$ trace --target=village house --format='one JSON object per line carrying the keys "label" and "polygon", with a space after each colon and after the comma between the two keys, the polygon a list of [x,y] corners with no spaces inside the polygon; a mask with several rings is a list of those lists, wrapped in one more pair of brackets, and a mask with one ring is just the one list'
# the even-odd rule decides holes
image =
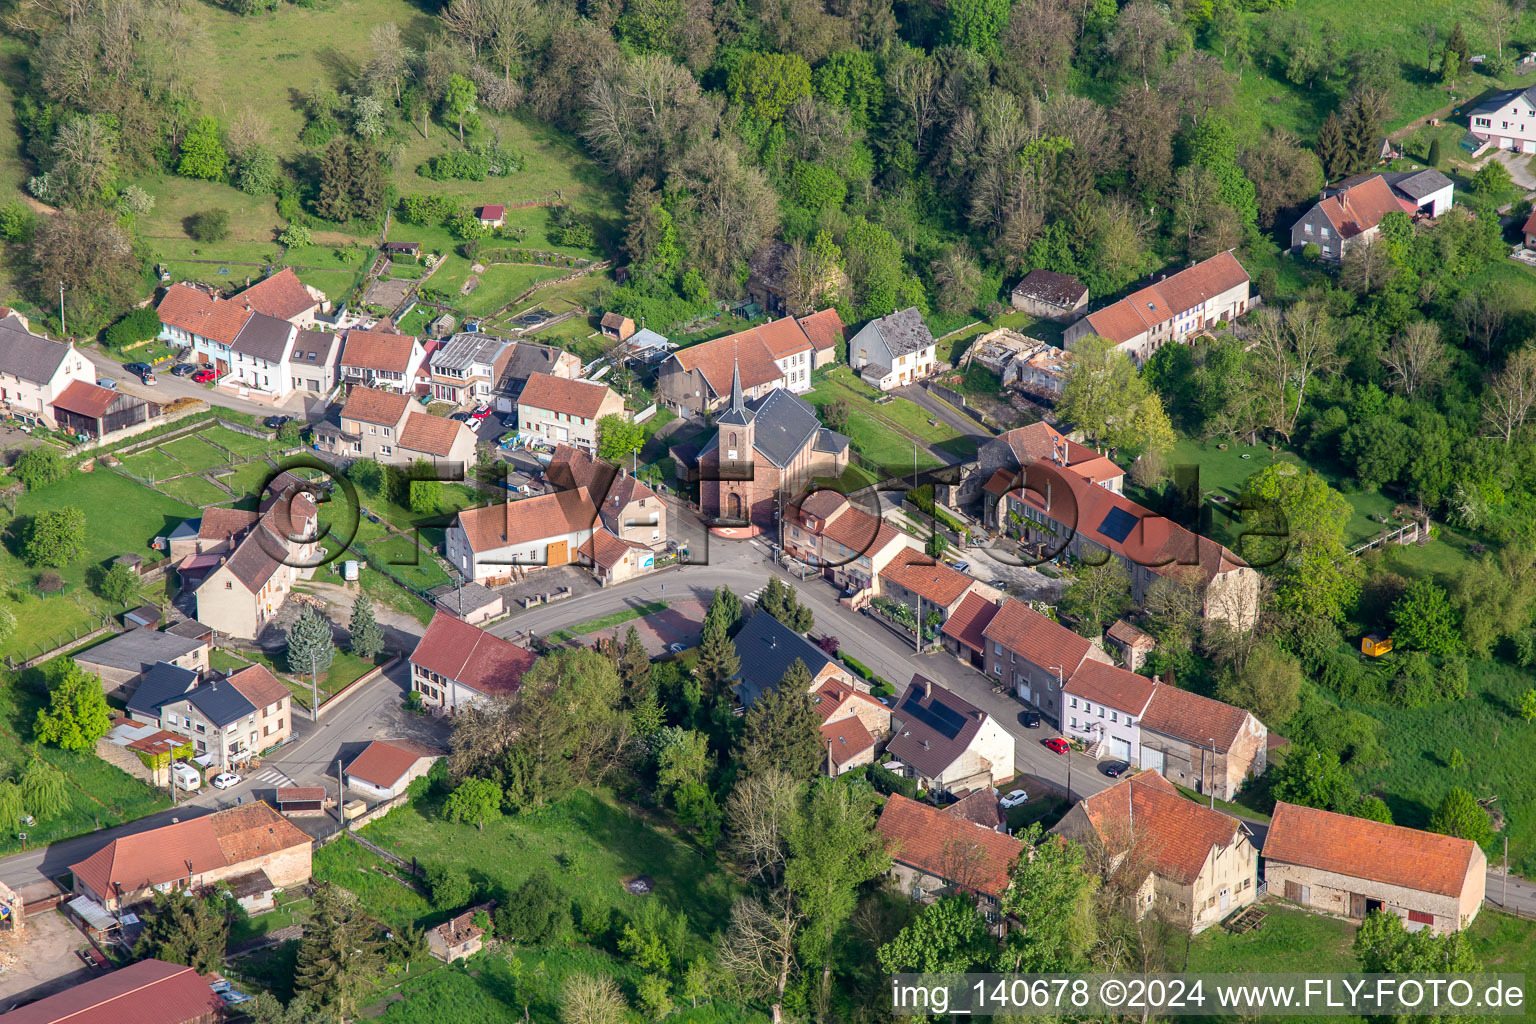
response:
{"label": "village house", "polygon": [[500,204],[480,206],[477,214],[481,227],[489,229],[498,229],[504,226],[505,220],[505,206]]}
{"label": "village house", "polygon": [[849,340],[849,366],[860,374],[862,380],[881,391],[888,391],[924,378],[935,372],[940,366],[936,357],[936,342],[918,310],[913,306],[870,321]]}
{"label": "village house", "polygon": [[499,586],[540,567],[565,565],[575,561],[583,544],[589,540],[597,523],[596,503],[585,488],[554,493],[462,510],[447,531],[445,548],[448,561],[468,579],[486,586]]}
{"label": "village house", "polygon": [[1381,218],[1396,210],[1411,216],[1437,217],[1452,206],[1454,186],[1451,180],[1434,169],[1414,172],[1390,172],[1356,176],[1323,190],[1317,203],[1292,226],[1291,233],[1292,251],[1302,252],[1307,244],[1316,244],[1322,261],[1338,264],[1351,247],[1378,237]]}
{"label": "village house", "polygon": [[116,700],[125,700],[138,685],[142,676],[159,663],[174,665],[195,674],[208,671],[209,643],[155,630],[131,629],[74,655],[75,662],[83,671],[100,677],[107,696]]}
{"label": "village house", "polygon": [[[159,339],[191,350],[194,361],[208,364],[221,378],[236,368],[237,340],[254,315],[277,319],[303,331],[320,327],[319,315],[330,309],[324,294],[303,284],[289,267],[283,270],[227,299],[204,287],[183,283],[170,285],[157,308],[162,326]],[[271,383],[265,386],[249,384],[251,371],[260,379],[259,367],[266,362],[269,380],[278,379],[270,354],[275,331],[270,325],[256,328],[245,344],[246,386],[281,395]]]}
{"label": "village house", "polygon": [[162,664],[148,672],[127,703],[128,717],[186,738],[193,746],[193,760],[208,768],[225,769],[288,741],[292,731],[290,691],[263,666],[252,665],[225,678],[209,678],[202,680],[184,668]]}
{"label": "village house", "polygon": [[[189,556],[190,568],[206,572],[195,590],[197,619],[214,630],[232,637],[255,638],[286,600],[295,580],[310,577],[317,562],[318,519],[316,506],[306,492],[288,493],[278,504],[268,507],[235,544],[229,554],[204,554]],[[217,565],[202,565],[198,560],[217,559]]]}
{"label": "village house", "polygon": [[346,766],[343,773],[345,786],[374,800],[389,800],[404,793],[412,781],[426,775],[435,763],[442,758],[443,752],[408,739],[373,740]]}
{"label": "village house", "polygon": [[623,342],[628,340],[636,331],[636,325],[632,319],[617,312],[609,311],[602,316],[600,323],[600,334],[611,341]]}
{"label": "village house", "polygon": [[225,1018],[224,1001],[210,988],[210,979],[199,975],[194,968],[151,958],[140,960],[106,974],[88,978],[71,987],[5,1013],[7,1024],[115,1024],[122,1021],[137,1024],[215,1024]]}
{"label": "village house", "polygon": [[253,311],[235,337],[229,349],[230,372],[220,383],[227,386],[258,392],[264,396],[279,400],[288,396],[294,388],[291,359],[298,329],[287,321]]}
{"label": "village house", "polygon": [[902,775],[917,779],[920,787],[932,793],[962,794],[973,789],[992,786],[1015,776],[1014,739],[992,716],[921,675],[914,675],[892,714],[893,736],[885,750],[903,763]]}
{"label": "village house", "polygon": [[1012,865],[1026,851],[1022,842],[995,830],[897,794],[889,796],[876,825],[892,861],[891,873],[901,890],[915,900],[926,902],[954,893],[973,893],[991,921],[996,921],[1002,897],[1010,886]]}
{"label": "village house", "polygon": [[296,332],[289,358],[293,389],[306,391],[313,395],[328,395],[336,384],[337,365],[341,348],[340,337],[332,332],[301,329]]}
{"label": "village house", "polygon": [[473,582],[466,582],[456,588],[451,585],[440,587],[431,592],[434,599],[434,607],[472,625],[480,625],[501,617],[506,613],[505,599],[500,593]]}
{"label": "village house", "polygon": [[168,786],[171,782],[171,766],[179,751],[184,757],[190,754],[191,744],[185,737],[159,728],[154,724],[144,724],[127,717],[115,716],[107,733],[96,741],[95,750],[97,756],[134,777],[156,786]]}
{"label": "village house", "polygon": [[578,554],[590,568],[594,576],[601,585],[606,586],[625,581],[655,569],[656,552],[649,545],[623,539],[605,529],[597,529],[578,549]]}
{"label": "village house", "polygon": [[604,384],[547,375],[537,375],[528,379],[517,400],[519,430],[524,435],[536,436],[549,445],[571,444],[591,452],[596,450],[599,442],[599,420],[607,415],[629,419],[622,398]]}
{"label": "village house", "polygon": [[996,788],[982,788],[974,791],[942,809],[943,813],[968,821],[984,828],[1004,834],[1009,834],[1007,822],[1000,804],[1000,796]]}
{"label": "village house", "polygon": [[816,712],[822,721],[820,730],[827,752],[824,770],[831,777],[872,762],[891,730],[891,711],[876,698],[846,682],[835,678],[829,678],[812,689],[811,696]]}
{"label": "village house", "polygon": [[[1225,621],[1240,629],[1250,629],[1258,619],[1259,574],[1228,549],[1138,505],[1119,492],[1123,472],[1109,460],[1045,427],[1028,437],[1016,430],[984,444],[980,453],[982,472],[996,465],[984,489],[983,517],[989,528],[1015,537],[1044,559],[1056,559],[1064,554],[1095,564],[1107,553],[1120,561],[1131,578],[1133,600],[1141,606],[1154,582],[1166,578],[1196,591],[1203,619]],[[1044,446],[1046,455],[1035,454]]]}
{"label": "village house", "polygon": [[1061,729],[1065,682],[1089,661],[1109,664],[1109,656],[1084,638],[1015,599],[1009,597],[988,617],[973,605],[968,611],[957,611],[957,618],[974,617],[962,626],[967,661],[975,662],[972,638],[980,623],[983,671],[1035,707]]}
{"label": "village house", "polygon": [[1249,276],[1229,250],[1176,273],[1159,279],[1121,299],[1078,320],[1063,332],[1063,344],[1069,347],[1080,338],[1093,335],[1103,337],[1139,365],[1166,343],[1182,343],[1219,323],[1233,320],[1246,313],[1250,305]]}
{"label": "village house", "polygon": [[455,713],[462,707],[479,700],[514,693],[535,660],[533,653],[438,610],[411,656],[411,685],[428,706]]}
{"label": "village house", "polygon": [[530,378],[542,375],[559,377],[565,379],[580,378],[582,366],[580,359],[573,353],[563,350],[526,341],[517,341],[505,369],[497,381],[493,391],[496,412],[507,413],[515,411],[518,397]]}
{"label": "village house", "polygon": [[779,387],[797,393],[811,389],[811,372],[835,359],[837,343],[844,338],[844,328],[834,309],[826,309],[804,318],[784,317],[725,337],[683,348],[669,354],[659,368],[656,390],[657,403],[685,418],[720,409],[730,401],[734,378],[739,376],[744,400],[758,400]]}
{"label": "village house", "polygon": [[1152,680],[1096,659],[1087,659],[1064,682],[1065,707],[1061,713],[1060,729],[1066,738],[1085,742],[1090,756],[1120,759],[1134,765],[1143,763],[1138,725],[1152,700],[1156,684]]}
{"label": "village house", "polygon": [[411,262],[417,262],[420,254],[420,243],[413,241],[387,241],[381,247],[381,251],[392,258],[398,256],[407,259]]}
{"label": "village house", "polygon": [[697,455],[701,512],[705,517],[730,524],[750,523],[770,529],[781,519],[789,498],[814,477],[838,477],[848,465],[850,439],[822,426],[813,407],[784,388],[776,388],[757,401],[746,401],[739,371],[733,373],[732,396],[728,409],[717,418],[715,432]]}
{"label": "village house", "polygon": [[434,399],[458,406],[489,404],[497,383],[503,375],[517,345],[515,341],[477,333],[461,333],[455,335],[433,351],[428,361],[431,377],[431,394]]}
{"label": "village house", "polygon": [[957,609],[965,597],[981,586],[979,582],[918,549],[909,547],[897,554],[876,575],[878,592],[881,597],[905,604],[913,611],[915,621],[925,621],[936,612],[940,617],[940,626]]}
{"label": "village house", "polygon": [[76,383],[94,388],[97,377],[94,365],[70,343],[63,344],[32,333],[27,318],[12,310],[0,306],[4,310],[0,317],[0,412],[33,424],[40,424],[52,429],[61,425],[54,409],[54,402]]}
{"label": "village house", "polygon": [[474,923],[476,918],[482,915],[487,922],[495,904],[488,902],[470,908],[429,930],[426,935],[428,950],[431,955],[446,963],[472,956],[483,948],[485,929]]}
{"label": "village house", "polygon": [[861,607],[876,593],[876,582],[882,570],[905,551],[918,549],[917,539],[894,528],[878,516],[854,505],[843,494],[830,490],[817,490],[791,507],[781,523],[781,539],[786,553],[821,573],[825,578],[841,589],[852,606]]}
{"label": "village house", "polygon": [[1154,772],[1143,772],[1078,802],[1051,831],[1089,847],[1089,862],[1107,875],[1122,874],[1133,891],[1137,919],[1151,913],[1196,935],[1256,899],[1258,855],[1248,828],[1238,819],[1182,797],[1172,784]]}
{"label": "village house", "polygon": [[1266,726],[1248,711],[1156,680],[1153,695],[1139,723],[1139,763],[1142,768],[1157,771],[1172,781],[1203,794],[1214,794],[1218,800],[1232,800],[1248,780],[1263,774],[1268,762],[1269,736]]}
{"label": "village house", "polygon": [[765,612],[757,611],[749,617],[733,639],[740,659],[740,670],[732,678],[731,687],[742,707],[749,710],[763,697],[778,690],[784,675],[797,659],[805,665],[811,676],[806,692],[813,691],[825,683],[837,683],[850,690],[862,687],[842,665],[803,636]]}
{"label": "village house", "polygon": [[391,389],[408,395],[414,390],[418,373],[425,359],[425,351],[419,340],[414,336],[382,331],[353,328],[347,332],[340,359],[340,375],[345,384]]}
{"label": "village house", "polygon": [[1492,147],[1525,153],[1536,152],[1536,85],[1522,90],[1510,90],[1493,93],[1468,111],[1470,134],[1482,147]]}
{"label": "village house", "polygon": [[1485,898],[1487,857],[1474,841],[1334,813],[1277,801],[1262,851],[1269,892],[1306,908],[1358,922],[1375,910],[1398,915],[1410,932],[1426,928],[1440,934],[1462,930],[1473,923]]}
{"label": "village house", "polygon": [[217,882],[233,886],[250,879],[264,889],[268,905],[275,889],[302,885],[310,881],[312,840],[263,801],[256,801],[141,832],[119,836],[86,859],[70,865],[75,895],[84,896],[111,913],[150,901],[156,891],[185,890],[199,892]]}
{"label": "village house", "polygon": [[1088,302],[1089,290],[1076,277],[1040,268],[1030,271],[1012,290],[1010,298],[1012,307],[1038,317],[1064,322],[1073,319],[1075,314]]}
{"label": "village house", "polygon": [[546,485],[557,490],[573,490],[585,488],[594,503],[603,528],[623,542],[642,545],[658,551],[667,545],[667,506],[649,487],[622,467],[615,467],[578,448],[563,445],[556,448],[545,472]]}
{"label": "village house", "polygon": [[355,385],[340,411],[313,427],[314,444],[322,451],[352,459],[364,459],[400,465],[424,459],[434,466],[449,469],[462,469],[474,464],[476,439],[474,432],[466,423],[420,411],[407,394]]}
{"label": "village house", "polygon": [[1000,603],[973,589],[945,620],[939,633],[942,646],[961,661],[985,674],[987,642],[984,632],[1000,609]]}

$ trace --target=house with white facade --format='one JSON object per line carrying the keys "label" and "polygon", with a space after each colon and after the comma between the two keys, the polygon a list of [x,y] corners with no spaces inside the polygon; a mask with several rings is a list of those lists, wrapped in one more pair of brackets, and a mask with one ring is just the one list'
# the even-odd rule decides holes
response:
{"label": "house with white facade", "polygon": [[579,550],[597,529],[598,513],[595,501],[585,487],[578,488],[460,511],[447,531],[445,544],[448,561],[469,580],[489,586],[501,585],[541,567],[565,565],[577,560]]}
{"label": "house with white facade", "polygon": [[551,375],[537,375],[528,380],[517,400],[518,427],[522,434],[539,437],[548,445],[572,445],[589,452],[595,451],[599,442],[599,421],[608,415],[628,419],[622,398],[604,384],[581,380],[571,380]]}
{"label": "house with white facade", "polygon": [[497,383],[505,371],[518,342],[479,333],[459,333],[433,351],[428,361],[431,378],[431,394],[434,399],[458,405],[476,405],[490,402]]}
{"label": "house with white facade", "polygon": [[[314,329],[319,323],[319,315],[330,308],[324,294],[302,283],[290,268],[286,268],[227,299],[211,289],[182,282],[169,286],[157,309],[162,325],[160,339],[191,350],[191,361],[209,364],[221,378],[236,368],[235,347],[238,337],[254,314],[286,322],[299,330]],[[247,372],[240,375],[242,385],[269,393],[274,385],[260,385],[261,374],[255,359],[273,362],[263,353],[270,351],[274,329],[270,325],[256,328],[244,351]],[[268,381],[278,379],[269,366]]]}
{"label": "house with white facade", "polygon": [[886,750],[903,763],[902,772],[931,793],[945,793],[993,786],[1015,776],[1014,739],[994,718],[957,695],[921,675],[915,675],[892,714],[892,736]]}
{"label": "house with white facade", "polygon": [[849,340],[849,364],[865,382],[884,392],[929,376],[937,370],[936,342],[918,310],[913,306],[870,321]]}
{"label": "house with white facade", "polygon": [[0,306],[0,411],[28,422],[55,428],[59,425],[53,403],[76,381],[93,387],[96,379],[95,366],[71,344],[60,343],[32,333],[27,318],[14,311]]}
{"label": "house with white facade", "polygon": [[349,385],[358,384],[410,394],[414,389],[417,375],[426,358],[425,350],[417,337],[400,333],[352,328],[347,332],[340,359],[340,374],[343,382]]}
{"label": "house with white facade", "polygon": [[293,391],[291,356],[298,329],[289,322],[261,313],[251,313],[229,349],[231,371],[220,384],[253,390],[280,400]]}
{"label": "house with white facade", "polygon": [[1301,253],[1309,243],[1317,245],[1319,258],[1329,263],[1339,263],[1348,249],[1378,236],[1381,219],[1389,213],[1400,211],[1411,217],[1436,218],[1452,206],[1454,191],[1454,182],[1436,170],[1429,169],[1413,172],[1390,172],[1356,176],[1323,190],[1318,203],[1292,225],[1291,250]]}
{"label": "house with white facade", "polygon": [[1159,279],[1112,304],[1087,315],[1065,329],[1062,342],[1069,347],[1080,338],[1096,335],[1107,339],[1139,365],[1166,343],[1187,343],[1191,337],[1221,322],[1230,321],[1246,313],[1250,306],[1249,276],[1229,250],[1177,273]]}
{"label": "house with white facade", "polygon": [[1468,114],[1471,135],[1483,145],[1526,153],[1536,152],[1536,85],[1522,90],[1511,90],[1494,93],[1471,109]]}
{"label": "house with white facade", "polygon": [[318,395],[328,394],[335,386],[337,378],[337,367],[341,346],[340,336],[330,332],[298,329],[289,356],[290,370],[293,388]]}

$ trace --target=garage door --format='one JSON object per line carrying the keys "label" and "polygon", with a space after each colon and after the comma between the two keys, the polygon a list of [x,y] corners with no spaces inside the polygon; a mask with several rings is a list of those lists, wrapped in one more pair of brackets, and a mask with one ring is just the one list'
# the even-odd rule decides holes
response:
{"label": "garage door", "polygon": [[1142,769],[1162,772],[1164,768],[1164,751],[1143,746],[1140,757]]}
{"label": "garage door", "polygon": [[1119,759],[1129,761],[1131,754],[1131,745],[1129,739],[1115,738],[1111,738],[1110,743],[1110,748],[1114,756]]}
{"label": "garage door", "polygon": [[547,565],[552,567],[568,564],[568,546],[566,541],[550,542],[547,549]]}

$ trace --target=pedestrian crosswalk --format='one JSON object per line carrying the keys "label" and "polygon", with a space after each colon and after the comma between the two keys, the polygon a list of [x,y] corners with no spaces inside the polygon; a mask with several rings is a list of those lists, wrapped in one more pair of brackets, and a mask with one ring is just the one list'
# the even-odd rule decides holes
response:
{"label": "pedestrian crosswalk", "polygon": [[274,767],[269,767],[252,776],[251,780],[254,785],[275,788],[295,785],[294,780],[282,771]]}
{"label": "pedestrian crosswalk", "polygon": [[744,605],[751,605],[755,607],[756,602],[763,591],[766,587],[759,587],[743,597],[742,601]]}

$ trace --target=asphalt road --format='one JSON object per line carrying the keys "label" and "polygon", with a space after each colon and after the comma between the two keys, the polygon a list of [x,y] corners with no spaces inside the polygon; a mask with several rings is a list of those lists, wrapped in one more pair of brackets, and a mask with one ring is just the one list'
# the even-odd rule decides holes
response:
{"label": "asphalt road", "polygon": [[940,399],[931,394],[919,384],[910,384],[895,389],[894,393],[909,400],[923,408],[932,418],[943,422],[963,436],[971,436],[976,440],[978,447],[995,436],[974,419]]}
{"label": "asphalt road", "polygon": [[246,400],[218,389],[192,383],[189,378],[175,377],[168,371],[156,374],[157,383],[152,386],[144,385],[138,376],[125,370],[123,364],[95,349],[81,348],[81,352],[96,366],[99,377],[113,378],[119,391],[162,404],[184,397],[202,400],[212,405],[262,417],[277,414],[303,416],[307,419],[318,419],[323,413],[325,402],[319,397],[295,391],[284,403],[277,405]]}

